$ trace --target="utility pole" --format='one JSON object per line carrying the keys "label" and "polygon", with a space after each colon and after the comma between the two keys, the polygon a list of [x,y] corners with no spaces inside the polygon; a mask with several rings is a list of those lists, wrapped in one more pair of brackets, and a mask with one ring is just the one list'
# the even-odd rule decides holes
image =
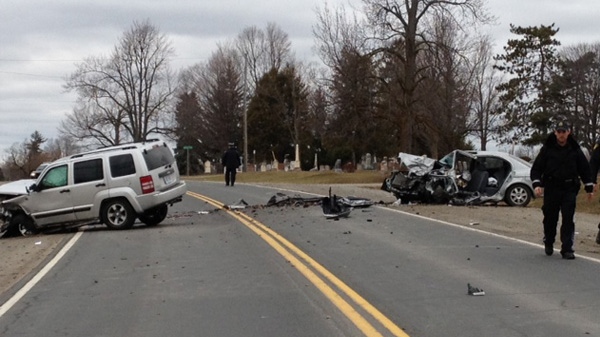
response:
{"label": "utility pole", "polygon": [[186,176],[190,177],[190,155],[189,150],[193,149],[193,147],[191,146],[183,146],[183,148],[186,152]]}
{"label": "utility pole", "polygon": [[248,95],[247,90],[247,62],[244,57],[244,73],[243,104],[243,110],[244,108],[243,117],[243,129],[244,147],[243,151],[244,155],[244,160],[243,171],[247,173],[248,163],[248,139],[247,118],[248,108],[247,99]]}

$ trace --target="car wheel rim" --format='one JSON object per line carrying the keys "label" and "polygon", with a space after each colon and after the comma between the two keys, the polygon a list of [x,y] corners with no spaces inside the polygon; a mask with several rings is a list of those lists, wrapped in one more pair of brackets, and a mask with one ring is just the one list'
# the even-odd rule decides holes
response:
{"label": "car wheel rim", "polygon": [[127,213],[125,209],[125,208],[120,205],[116,204],[117,205],[112,205],[109,209],[107,215],[110,222],[115,225],[120,225],[124,223],[127,217]]}
{"label": "car wheel rim", "polygon": [[520,205],[524,203],[526,201],[527,197],[527,192],[522,188],[515,188],[511,193],[511,199],[515,204]]}
{"label": "car wheel rim", "polygon": [[19,233],[23,236],[26,236],[31,234],[31,232],[24,223],[19,223],[18,226]]}

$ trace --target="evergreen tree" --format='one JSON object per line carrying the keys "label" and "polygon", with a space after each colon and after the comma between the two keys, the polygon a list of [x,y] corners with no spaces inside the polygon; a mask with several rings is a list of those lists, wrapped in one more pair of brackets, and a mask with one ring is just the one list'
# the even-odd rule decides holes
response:
{"label": "evergreen tree", "polygon": [[552,120],[558,115],[564,112],[556,108],[556,97],[552,95],[551,85],[552,79],[558,72],[558,60],[556,49],[560,44],[554,37],[560,31],[552,25],[548,26],[543,25],[531,27],[510,26],[511,33],[522,36],[518,39],[510,39],[504,49],[505,53],[494,57],[499,63],[496,68],[508,74],[509,80],[501,84],[497,88],[501,93],[500,99],[505,109],[500,112],[505,122],[505,137],[501,142],[511,142],[514,136],[522,140],[524,144],[532,145],[543,142],[551,128]]}

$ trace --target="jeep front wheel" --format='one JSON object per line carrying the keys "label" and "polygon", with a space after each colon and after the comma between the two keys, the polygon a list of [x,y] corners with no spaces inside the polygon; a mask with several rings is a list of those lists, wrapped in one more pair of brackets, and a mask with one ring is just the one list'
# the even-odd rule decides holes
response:
{"label": "jeep front wheel", "polygon": [[23,236],[28,236],[38,234],[38,230],[36,229],[34,224],[31,218],[24,214],[18,214],[12,218],[10,224],[9,230],[11,229],[16,232]]}
{"label": "jeep front wheel", "polygon": [[147,211],[139,215],[139,219],[148,226],[154,226],[158,224],[163,221],[166,217],[168,213],[168,205],[164,205],[158,206]]}
{"label": "jeep front wheel", "polygon": [[103,207],[101,217],[103,221],[106,226],[112,229],[128,229],[132,227],[134,223],[137,216],[128,201],[124,199],[117,199],[108,201]]}

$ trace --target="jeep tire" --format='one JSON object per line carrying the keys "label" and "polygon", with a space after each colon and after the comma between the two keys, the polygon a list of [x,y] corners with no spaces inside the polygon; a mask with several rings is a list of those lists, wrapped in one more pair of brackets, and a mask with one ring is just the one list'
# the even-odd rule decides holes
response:
{"label": "jeep tire", "polygon": [[158,206],[148,210],[139,215],[139,220],[148,226],[156,226],[165,219],[168,213],[168,207],[167,203],[162,205]]}
{"label": "jeep tire", "polygon": [[132,207],[126,199],[114,199],[106,202],[103,206],[101,212],[101,218],[104,224],[111,229],[130,229],[133,225],[137,216],[134,211]]}
{"label": "jeep tire", "polygon": [[33,235],[38,234],[38,230],[36,229],[32,219],[28,216],[22,213],[21,213],[14,216],[11,220],[8,232],[9,231],[20,234],[22,236],[29,236]]}

